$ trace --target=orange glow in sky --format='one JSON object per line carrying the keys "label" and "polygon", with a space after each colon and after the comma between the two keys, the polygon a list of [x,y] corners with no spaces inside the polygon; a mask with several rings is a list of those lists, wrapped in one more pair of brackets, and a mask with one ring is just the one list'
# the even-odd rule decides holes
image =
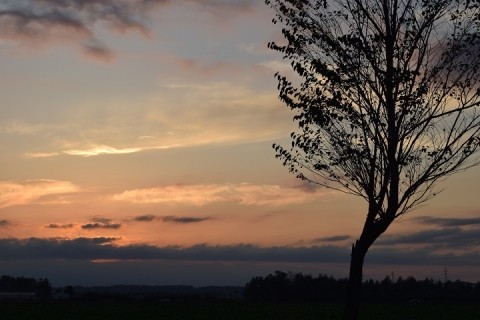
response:
{"label": "orange glow in sky", "polygon": [[[102,282],[96,272],[108,267],[109,273],[122,275],[124,264],[139,270],[164,270],[171,282],[181,283],[182,277],[175,278],[175,270],[204,270],[200,274],[213,284],[229,282],[215,274],[232,274],[241,269],[242,278],[231,280],[235,285],[259,273],[284,268],[296,271],[345,274],[337,272],[348,258],[348,249],[359,234],[366,206],[360,199],[303,183],[288,173],[277,159],[271,146],[274,142],[289,146],[289,133],[295,129],[291,113],[278,99],[274,73],[279,70],[288,74],[289,66],[278,55],[267,49],[266,44],[281,37],[281,30],[271,23],[272,14],[262,1],[156,1],[125,0],[105,1],[98,5],[70,6],[48,1],[18,0],[0,4],[0,97],[0,250],[5,253],[0,259],[1,272],[51,277],[54,283],[68,283],[69,276],[89,284],[115,282],[117,278]],[[450,264],[449,269],[468,270],[457,276],[469,280],[480,280],[480,274],[471,267],[480,263],[480,202],[477,193],[480,169],[476,168],[444,182],[445,191],[429,203],[396,223],[372,252],[371,271],[372,276],[383,277],[393,266],[409,266],[409,272],[432,270],[442,276],[443,264]],[[28,269],[27,257],[37,263],[38,269]],[[23,12],[24,22],[19,28],[19,16],[9,12]],[[73,272],[61,277],[56,267]],[[398,249],[398,257],[393,260],[391,253]],[[157,278],[156,284],[164,284],[165,278]],[[129,282],[148,281],[133,277]]]}

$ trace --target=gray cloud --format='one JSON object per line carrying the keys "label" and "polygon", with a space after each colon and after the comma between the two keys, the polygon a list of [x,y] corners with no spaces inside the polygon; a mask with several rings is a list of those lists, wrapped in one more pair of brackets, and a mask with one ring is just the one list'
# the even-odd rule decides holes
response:
{"label": "gray cloud", "polygon": [[[199,244],[188,247],[176,246],[168,246],[160,247],[142,244],[119,246],[115,244],[116,238],[88,238],[66,239],[55,238],[43,239],[36,238],[20,239],[0,239],[0,249],[3,261],[33,259],[97,260],[101,259],[122,260],[140,260],[151,261],[155,260],[174,261],[220,261],[253,262],[310,263],[335,263],[346,264],[349,260],[349,251],[347,247],[327,246],[297,247],[282,246],[270,247],[261,247],[249,244],[223,245],[215,245]],[[390,248],[379,248],[375,247],[368,253],[366,263],[376,265],[431,265],[450,266],[455,265],[474,266],[480,264],[480,253],[474,252],[459,254],[441,253],[443,254],[434,253],[428,248],[405,250],[398,250]]]}
{"label": "gray cloud", "polygon": [[[123,33],[134,30],[145,34],[149,34],[148,21],[148,14],[164,5],[176,3],[172,0],[5,0],[0,3],[0,38],[39,45],[44,45],[50,41],[60,41],[77,43],[87,55],[98,59],[109,60],[113,55],[113,51],[97,37],[99,25],[116,32]],[[253,5],[254,1],[246,1],[190,0],[189,2],[197,4],[202,8],[217,15],[223,15],[222,12],[229,12],[233,14],[246,11]]]}
{"label": "gray cloud", "polygon": [[67,229],[75,227],[73,226],[75,225],[71,223],[67,224],[57,224],[53,223],[53,224],[46,225],[45,228],[54,229]]}
{"label": "gray cloud", "polygon": [[412,219],[412,221],[423,224],[434,225],[444,227],[456,227],[469,226],[480,225],[480,217],[476,218],[439,218],[428,216],[417,217]]}
{"label": "gray cloud", "polygon": [[0,227],[6,227],[10,225],[10,221],[5,219],[1,219],[3,220],[0,220]]}
{"label": "gray cloud", "polygon": [[82,229],[90,230],[99,229],[119,229],[121,228],[121,224],[119,223],[89,223],[81,226]]}
{"label": "gray cloud", "polygon": [[79,238],[75,239],[51,238],[38,238],[18,239],[11,238],[7,239],[0,239],[0,249],[3,259],[85,259],[89,260],[102,259],[135,260],[177,260],[200,261],[272,261],[295,262],[347,262],[348,252],[343,248],[327,246],[317,247],[272,247],[264,248],[248,244],[213,246],[205,244],[198,244],[190,247],[172,246],[159,247],[145,244],[119,246],[112,244],[117,238]]}
{"label": "gray cloud", "polygon": [[132,30],[137,30],[144,34],[149,32],[146,24],[148,11],[154,6],[160,5],[168,1],[124,0],[11,0],[0,3],[0,38],[40,45],[44,45],[49,41],[73,42],[78,44],[87,55],[100,59],[108,59],[112,58],[112,52],[105,43],[97,37],[97,26],[101,25],[111,30],[122,33]]}
{"label": "gray cloud", "polygon": [[163,216],[159,217],[154,215],[141,215],[133,218],[134,221],[141,222],[163,221],[163,222],[172,223],[184,224],[197,223],[205,221],[212,219],[208,217],[199,217],[177,216]]}
{"label": "gray cloud", "polygon": [[112,220],[112,219],[104,217],[102,217],[96,216],[98,217],[94,217],[90,220],[94,222],[107,224],[113,221]]}
{"label": "gray cloud", "polygon": [[400,235],[386,236],[377,241],[377,245],[389,245],[410,244],[434,246],[438,249],[454,249],[463,248],[465,249],[478,247],[480,244],[480,229],[472,229],[467,230],[456,227],[451,227],[447,228],[430,230],[425,230],[417,232]]}
{"label": "gray cloud", "polygon": [[351,236],[347,235],[337,235],[335,236],[325,237],[317,238],[312,241],[313,243],[320,242],[334,242],[348,240],[352,238]]}
{"label": "gray cloud", "polygon": [[172,216],[164,216],[166,217],[161,217],[161,220],[165,222],[177,223],[181,224],[196,223],[206,221],[211,219],[207,217],[192,217]]}
{"label": "gray cloud", "polygon": [[119,223],[113,222],[113,220],[109,218],[98,216],[91,218],[92,223],[83,224],[80,228],[88,230],[101,229],[120,229],[122,225]]}
{"label": "gray cloud", "polygon": [[157,219],[157,217],[153,215],[139,215],[141,216],[136,216],[133,220],[140,222],[149,222],[153,221]]}

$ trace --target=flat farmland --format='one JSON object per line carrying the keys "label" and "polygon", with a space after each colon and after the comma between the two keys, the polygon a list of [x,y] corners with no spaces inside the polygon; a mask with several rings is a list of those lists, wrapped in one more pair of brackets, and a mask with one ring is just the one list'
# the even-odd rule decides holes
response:
{"label": "flat farmland", "polygon": [[[7,320],[150,320],[154,319],[183,320],[340,320],[343,308],[342,304],[283,303],[252,303],[237,301],[218,302],[202,301],[174,301],[166,303],[140,302],[23,302],[0,302],[0,320]],[[453,319],[464,320],[480,320],[480,306],[472,305],[448,304],[368,304],[362,306],[360,319],[365,320],[387,319],[392,320],[449,320]]]}

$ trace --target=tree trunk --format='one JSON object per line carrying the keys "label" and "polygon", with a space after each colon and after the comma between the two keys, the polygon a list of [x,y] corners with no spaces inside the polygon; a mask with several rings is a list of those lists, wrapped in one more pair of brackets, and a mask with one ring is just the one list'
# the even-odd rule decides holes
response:
{"label": "tree trunk", "polygon": [[348,284],[347,289],[346,301],[343,320],[356,320],[358,319],[360,304],[361,292],[361,288],[363,276],[363,265],[365,256],[368,249],[363,248],[359,243],[358,240],[352,247],[350,268]]}

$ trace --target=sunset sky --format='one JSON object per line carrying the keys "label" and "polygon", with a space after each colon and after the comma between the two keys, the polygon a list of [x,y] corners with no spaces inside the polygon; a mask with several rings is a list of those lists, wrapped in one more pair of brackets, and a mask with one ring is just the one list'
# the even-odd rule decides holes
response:
{"label": "sunset sky", "polygon": [[[49,278],[54,285],[77,284],[145,284],[242,285],[252,277],[277,270],[347,276],[350,245],[360,233],[367,205],[360,199],[303,183],[290,175],[277,159],[271,146],[274,142],[289,146],[289,133],[295,129],[291,113],[277,98],[275,71],[290,73],[289,64],[267,48],[267,42],[281,39],[281,26],[271,24],[272,12],[259,0],[3,0],[0,6],[0,274]],[[480,199],[478,195],[480,167],[449,178],[438,186],[444,191],[426,205],[396,222],[376,243],[366,258],[365,277],[382,278],[393,271],[397,275],[443,279],[446,267],[450,278],[480,282]]]}

